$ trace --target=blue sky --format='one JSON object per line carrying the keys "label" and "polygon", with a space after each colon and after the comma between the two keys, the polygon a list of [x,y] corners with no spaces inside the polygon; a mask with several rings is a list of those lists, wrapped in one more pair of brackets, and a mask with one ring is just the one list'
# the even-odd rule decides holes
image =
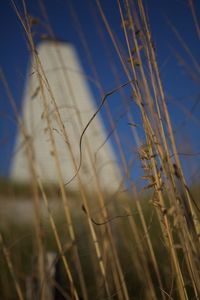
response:
{"label": "blue sky", "polygon": [[[195,58],[199,63],[200,46],[187,0],[153,0],[144,2],[147,11],[155,45],[162,78],[167,97],[168,105],[180,151],[185,147],[191,152],[200,152],[199,132],[200,116],[200,87],[184,67],[177,60],[176,54],[182,57],[191,69],[195,70],[191,60],[176,37],[170,24],[174,26],[189,47]],[[120,81],[124,84],[126,80],[114,49],[110,41],[96,7],[95,1],[83,0],[45,0],[45,4],[50,23],[54,31],[56,37],[63,39],[75,45],[81,60],[85,73],[94,76],[77,33],[75,20],[72,15],[73,10],[78,19],[89,46],[91,55],[93,60],[105,93],[111,90],[117,86],[115,79],[110,69],[110,62],[103,46],[99,40],[99,36],[95,23],[95,17],[103,30],[103,34],[111,57],[117,68]],[[0,66],[4,73],[20,112],[29,56],[24,32],[10,1],[2,1],[0,13],[0,35],[1,39],[0,52]],[[4,87],[0,81],[0,105],[1,109],[0,124],[0,176],[8,176],[16,133],[16,123],[13,112],[6,95]],[[115,0],[104,0],[100,2],[114,30],[123,42],[123,37],[119,14]],[[118,124],[119,131],[128,157],[130,151],[135,147],[129,132],[126,119],[121,118]],[[113,114],[113,119],[119,119],[124,110],[118,94],[108,101]],[[184,168],[190,168],[190,174],[199,168],[199,156],[192,157],[184,157]],[[28,12],[33,16],[43,20],[37,0],[28,0]],[[46,29],[42,21],[35,28],[35,41],[39,41],[41,34],[46,34]],[[100,100],[100,96],[95,86],[90,84],[97,104]],[[200,12],[200,1],[194,0],[193,2],[198,13]],[[102,116],[109,133],[109,125],[106,119],[106,114],[102,110]],[[192,112],[192,117],[189,118],[188,113],[195,104],[195,108]],[[21,0],[16,0],[16,5],[21,8]],[[134,113],[134,118],[138,120],[137,108]],[[131,93],[127,87],[127,97]],[[199,74],[195,71],[197,79]]]}

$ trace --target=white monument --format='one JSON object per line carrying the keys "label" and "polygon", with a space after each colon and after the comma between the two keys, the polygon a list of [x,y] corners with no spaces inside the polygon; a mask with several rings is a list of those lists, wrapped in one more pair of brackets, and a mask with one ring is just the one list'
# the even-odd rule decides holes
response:
{"label": "white monument", "polygon": [[[85,127],[97,108],[90,92],[86,77],[82,69],[74,47],[68,43],[52,40],[46,40],[39,45],[37,50],[47,79],[61,116],[67,135],[67,142],[64,138],[56,118],[55,108],[47,86],[43,83],[45,97],[48,102],[48,113],[51,123],[53,135],[55,142],[64,182],[68,182],[76,173],[71,154],[69,150],[69,144],[78,167],[80,159],[79,143],[81,134]],[[110,142],[106,140],[107,135],[104,128],[102,120],[98,114],[88,128],[83,138],[82,149],[82,164],[79,172],[80,178],[85,187],[90,190],[96,190],[96,177],[102,189],[112,192],[118,188],[120,184],[120,172]],[[39,176],[43,182],[51,182],[56,183],[58,176],[55,161],[52,155],[52,147],[47,128],[47,123],[44,117],[44,108],[41,89],[35,69],[32,65],[28,74],[22,109],[22,117],[29,135],[33,143],[38,171]],[[19,131],[17,137],[13,160],[11,168],[11,179],[15,181],[26,182],[31,181],[31,175],[25,152],[26,143],[29,142],[24,140],[23,134]],[[76,177],[69,185],[72,189],[78,189],[78,181]]]}

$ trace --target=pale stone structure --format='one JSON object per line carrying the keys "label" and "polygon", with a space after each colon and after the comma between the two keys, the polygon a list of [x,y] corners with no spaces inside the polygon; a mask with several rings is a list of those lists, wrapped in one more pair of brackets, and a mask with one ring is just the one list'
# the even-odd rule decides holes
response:
{"label": "pale stone structure", "polygon": [[[87,78],[84,74],[75,50],[73,46],[67,43],[52,40],[48,40],[41,43],[37,50],[48,82],[48,85],[42,77],[43,94],[47,102],[49,119],[51,123],[52,131],[58,155],[62,175],[64,182],[69,181],[75,173],[75,168],[72,157],[73,154],[76,164],[79,165],[80,156],[79,149],[79,144],[80,136],[84,128],[97,108],[89,89]],[[105,140],[107,136],[101,118],[98,114],[89,126],[83,139],[82,150],[82,164],[79,173],[81,181],[88,190],[95,190],[98,182],[102,189],[109,191],[117,190],[120,184],[120,173],[112,147],[110,142]],[[56,183],[58,179],[58,172],[52,152],[52,146],[47,127],[47,123],[44,117],[44,106],[41,88],[33,63],[31,63],[30,71],[27,76],[27,82],[23,102],[22,117],[34,148],[37,171],[40,177],[43,182],[52,182]],[[31,180],[31,175],[25,152],[26,143],[20,130],[17,136],[15,151],[11,171],[11,178],[16,181],[26,182]],[[67,134],[67,141],[64,137],[56,116],[55,107],[52,100],[52,95],[55,100]],[[68,185],[73,189],[79,189],[79,183],[77,177]],[[49,84],[52,94],[49,92]],[[69,150],[69,144],[72,151]]]}

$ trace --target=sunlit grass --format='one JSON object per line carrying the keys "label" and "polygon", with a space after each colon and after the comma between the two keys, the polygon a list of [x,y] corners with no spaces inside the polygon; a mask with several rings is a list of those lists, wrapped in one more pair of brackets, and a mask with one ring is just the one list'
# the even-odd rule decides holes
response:
{"label": "sunlit grass", "polygon": [[[19,220],[1,221],[2,240],[0,294],[1,299],[26,299],[27,279],[34,278],[37,283],[35,290],[41,300],[48,299],[49,274],[47,270],[46,253],[51,252],[57,253],[55,263],[59,260],[61,267],[61,279],[54,286],[58,285],[67,300],[66,290],[70,299],[117,299],[121,300],[138,299],[198,299],[200,293],[199,252],[200,248],[199,241],[199,205],[196,201],[197,192],[188,186],[180,162],[156,57],[155,49],[142,0],[134,4],[127,0],[122,4],[120,0],[116,2],[121,22],[121,27],[124,37],[124,45],[120,44],[110,25],[100,1],[97,1],[97,8],[123,68],[132,91],[131,103],[136,105],[141,118],[140,131],[134,120],[131,108],[122,92],[121,99],[123,105],[127,107],[128,125],[137,149],[137,158],[140,163],[143,184],[139,187],[133,182],[130,172],[130,164],[124,152],[124,146],[116,128],[113,134],[121,162],[123,177],[121,188],[115,193],[105,193],[99,183],[98,175],[95,177],[96,191],[92,193],[85,188],[79,173],[82,161],[77,162],[70,144],[66,143],[79,184],[79,191],[72,192],[62,176],[60,164],[54,136],[51,116],[47,113],[49,100],[54,107],[56,120],[63,140],[67,141],[68,129],[64,125],[61,114],[36,49],[32,28],[33,24],[23,0],[23,18],[13,1],[15,11],[24,29],[31,53],[41,95],[41,104],[44,109],[44,116],[52,153],[52,158],[55,162],[57,177],[57,185],[45,185],[38,175],[33,146],[25,124],[18,114],[15,103],[5,77],[2,72],[1,77],[24,138],[27,142],[26,153],[32,178],[30,185],[1,181],[1,195],[8,203],[13,201],[13,209],[23,201],[28,201],[30,218],[25,224],[22,216],[17,216]],[[102,87],[98,84],[102,101],[77,142],[81,148],[84,134],[103,105],[108,105]],[[95,64],[90,57],[86,39],[78,25],[78,30],[94,72],[94,78],[98,81]],[[115,125],[111,109],[107,106],[107,116],[111,126]],[[121,82],[117,87],[106,95],[110,95],[123,86]],[[95,165],[90,156],[93,171],[95,175]],[[88,153],[92,150],[86,145]],[[192,10],[196,25],[196,16]],[[125,187],[128,181],[129,190]],[[48,23],[49,31],[53,34]],[[123,53],[127,53],[126,60]]]}

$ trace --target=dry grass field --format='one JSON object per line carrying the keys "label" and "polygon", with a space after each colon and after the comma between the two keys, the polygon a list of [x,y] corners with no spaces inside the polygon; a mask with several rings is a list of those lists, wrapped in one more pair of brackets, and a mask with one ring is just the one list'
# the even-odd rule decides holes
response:
{"label": "dry grass field", "polygon": [[[113,86],[110,91],[104,92],[99,82],[100,100],[95,115],[89,120],[77,143],[80,150],[80,158],[86,132],[101,109],[106,109],[107,120],[114,128],[116,120],[112,116],[112,105],[108,106],[109,98],[118,93],[121,105],[127,109],[127,128],[130,132],[129,138],[135,142],[134,155],[138,165],[138,175],[141,183],[137,185],[131,175],[132,161],[127,155],[125,150],[129,143],[122,138],[117,129],[112,134],[120,158],[122,173],[121,185],[115,192],[109,193],[104,191],[98,181],[98,176],[95,177],[95,192],[86,190],[79,172],[83,161],[75,161],[70,143],[66,143],[75,171],[75,176],[79,183],[79,190],[75,192],[70,189],[70,183],[63,178],[60,169],[60,163],[55,144],[55,132],[48,109],[48,100],[53,105],[55,118],[62,138],[67,141],[68,133],[37,52],[34,37],[35,19],[28,14],[26,1],[22,0],[22,11],[11,1],[17,17],[26,37],[38,81],[48,137],[57,174],[56,185],[44,184],[37,172],[37,163],[34,158],[34,148],[22,118],[19,114],[5,75],[1,70],[1,78],[20,129],[26,143],[26,152],[32,180],[29,185],[2,181],[0,185],[1,192],[0,213],[0,300],[44,300],[65,299],[104,300],[108,299],[131,300],[179,299],[184,300],[200,299],[200,207],[198,186],[189,186],[182,166],[166,97],[161,78],[154,44],[145,7],[142,0],[113,1],[120,17],[120,23],[124,44],[120,43],[117,34],[110,25],[101,1],[96,0],[96,8],[121,64],[126,79]],[[194,30],[199,35],[199,26],[193,1],[189,1],[192,15],[194,19]],[[80,25],[79,33],[89,58],[89,49]],[[136,123],[134,118],[135,110],[139,116]],[[53,35],[50,24],[46,23],[48,30]],[[113,66],[114,77],[119,75]],[[42,22],[47,22],[44,8],[44,18]],[[95,63],[91,62],[95,74]],[[130,91],[128,101],[126,92]],[[95,172],[95,164],[91,162],[93,167]],[[51,256],[51,264],[47,258]]]}

